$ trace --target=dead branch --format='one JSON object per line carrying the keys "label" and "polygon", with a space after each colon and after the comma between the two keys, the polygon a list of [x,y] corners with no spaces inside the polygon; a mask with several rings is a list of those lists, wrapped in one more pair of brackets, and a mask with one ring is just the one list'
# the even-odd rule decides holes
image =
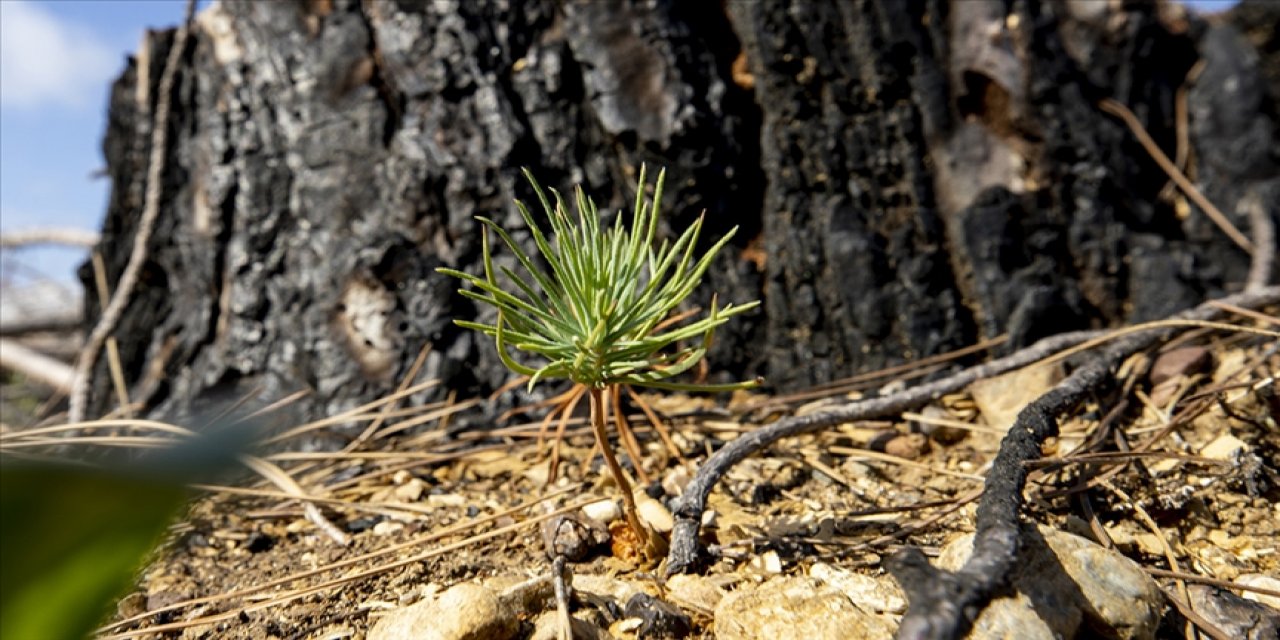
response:
{"label": "dead branch", "polygon": [[727,444],[704,462],[673,507],[675,521],[667,570],[670,574],[690,572],[699,564],[700,554],[697,539],[702,515],[710,491],[725,473],[736,464],[780,440],[852,421],[882,418],[920,407],[945,395],[962,389],[975,381],[994,376],[1034,363],[1062,350],[1099,336],[1101,332],[1082,331],[1052,336],[1014,354],[969,368],[942,379],[886,396],[865,399],[827,411],[784,419],[746,434]]}
{"label": "dead branch", "polygon": [[20,336],[34,333],[51,332],[65,333],[74,331],[80,327],[82,316],[80,309],[67,307],[63,309],[52,309],[46,310],[42,313],[33,313],[10,320],[6,318],[0,325],[0,336]]}
{"label": "dead branch", "polygon": [[78,290],[49,283],[6,289],[0,300],[0,336],[14,336],[47,331],[66,332],[79,330],[83,321],[82,297]]}
{"label": "dead branch", "polygon": [[[1246,291],[1254,290],[1266,286],[1270,283],[1275,259],[1276,239],[1273,219],[1268,207],[1264,205],[1264,198],[1259,192],[1262,188],[1256,186],[1248,192],[1238,205],[1238,209],[1247,214],[1249,219],[1255,248],[1245,286]],[[1280,190],[1271,189],[1272,197]]]}
{"label": "dead branch", "polygon": [[1158,165],[1210,219],[1226,235],[1238,246],[1247,253],[1253,254],[1255,248],[1253,242],[1248,238],[1212,203],[1186,177],[1163,152],[1150,136],[1134,114],[1127,107],[1110,98],[1101,100],[1098,105],[1100,109],[1124,121]]}
{"label": "dead branch", "polygon": [[[828,411],[785,419],[747,434],[731,442],[711,456],[701,467],[673,508],[675,522],[667,568],[669,574],[688,572],[698,566],[703,558],[698,542],[701,517],[710,491],[724,474],[737,463],[780,440],[852,421],[887,417],[921,406],[946,394],[960,390],[975,381],[1007,372],[1033,363],[1097,336],[1099,332],[1075,332],[1046,338],[1027,348],[1005,357],[972,367],[942,379],[887,396],[862,400]],[[1129,353],[1177,329],[1161,328],[1128,335],[1105,350],[1104,354]],[[1246,308],[1275,304],[1280,298],[1280,287],[1269,287],[1253,293],[1226,297],[1221,302]],[[934,593],[932,599],[940,617],[957,614],[966,608],[959,600],[952,600],[947,590],[952,585],[933,580]],[[1038,405],[1029,406],[1023,415],[1031,419],[1054,409],[1074,404],[1075,399],[1062,392],[1049,393]],[[1105,356],[1078,370],[1070,379],[1095,384],[1110,367]],[[1221,309],[1209,303],[1174,317],[1184,319],[1205,319],[1220,315]],[[1004,478],[1003,489],[1006,494],[1016,486],[1019,505],[1023,478]],[[1039,456],[1039,444],[1044,438],[1031,438],[1031,443],[1020,443],[1021,451]],[[1026,471],[1020,458],[1016,463],[1019,476],[1025,476]],[[1006,454],[1004,463],[998,456],[996,469],[1011,465]],[[958,603],[950,613],[942,610],[945,602]],[[1007,504],[1005,510],[1017,515],[1017,505]],[[1016,543],[1016,533],[1003,541]],[[1018,430],[1025,438],[1032,436],[1025,429]],[[1056,427],[1054,421],[1046,417],[1042,420]],[[982,511],[990,514],[991,506]],[[993,480],[988,480],[989,491]]]}
{"label": "dead branch", "polygon": [[73,228],[29,228],[0,234],[0,248],[7,249],[23,247],[32,245],[51,244],[90,248],[96,245],[99,240],[99,233],[90,230]]}
{"label": "dead branch", "polygon": [[70,366],[26,347],[12,340],[0,338],[0,368],[15,371],[50,387],[59,392],[64,393],[70,390],[73,372]]}
{"label": "dead branch", "polygon": [[184,19],[175,36],[159,83],[155,117],[152,126],[152,135],[144,206],[129,259],[118,283],[114,294],[104,308],[100,318],[87,340],[76,368],[76,375],[69,403],[69,418],[73,423],[84,420],[93,372],[100,352],[113,332],[131,296],[146,261],[148,245],[159,213],[163,188],[163,173],[167,160],[168,133],[172,96],[181,59],[187,48],[196,0],[188,0]]}
{"label": "dead branch", "polygon": [[[1047,393],[1024,408],[1002,442],[986,481],[983,498],[977,510],[973,555],[961,569],[953,573],[933,568],[918,549],[904,550],[890,560],[889,569],[908,594],[909,606],[898,630],[898,639],[954,638],[963,636],[994,593],[1006,584],[1019,552],[1019,516],[1028,469],[1026,462],[1040,458],[1042,443],[1058,433],[1057,416],[1078,404],[1109,378],[1110,371],[1131,354],[1169,337],[1176,329],[1156,328],[1127,335],[1110,344]],[[1280,287],[1268,287],[1226,298],[1222,301],[1249,309],[1280,304]],[[1186,320],[1208,320],[1222,314],[1222,310],[1210,302],[1174,316]]]}

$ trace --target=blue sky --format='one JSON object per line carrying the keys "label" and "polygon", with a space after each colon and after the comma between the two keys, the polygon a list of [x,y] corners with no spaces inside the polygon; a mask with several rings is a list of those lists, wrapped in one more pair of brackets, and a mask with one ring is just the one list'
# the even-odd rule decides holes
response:
{"label": "blue sky", "polygon": [[[126,56],[136,50],[146,28],[169,28],[182,20],[184,0],[0,0],[0,231],[38,226],[70,226],[98,229],[105,211],[109,181],[92,175],[106,166],[101,151],[110,82],[125,68]],[[83,257],[83,251],[67,249],[28,249],[5,256],[0,265],[0,281],[19,282],[42,276],[69,280],[75,267]]]}
{"label": "blue sky", "polygon": [[[43,226],[71,226],[98,230],[105,210],[109,186],[107,179],[92,176],[106,166],[101,151],[110,82],[124,69],[126,56],[136,50],[146,28],[170,28],[181,20],[186,0],[0,0],[0,231]],[[0,284],[13,284],[40,278],[68,281],[84,256],[81,250],[42,248],[8,252],[0,258]],[[1186,3],[1204,11],[1230,8],[1234,0],[1194,0]]]}

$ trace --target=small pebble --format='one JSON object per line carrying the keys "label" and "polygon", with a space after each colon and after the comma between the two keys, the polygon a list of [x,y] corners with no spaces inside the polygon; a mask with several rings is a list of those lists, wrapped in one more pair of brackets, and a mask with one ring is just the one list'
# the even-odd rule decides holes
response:
{"label": "small pebble", "polygon": [[437,598],[392,611],[377,621],[366,637],[370,640],[470,640],[475,639],[506,640],[513,637],[518,629],[518,618],[494,591],[476,584],[464,583],[449,588]]}
{"label": "small pebble", "polygon": [[896,436],[885,443],[884,450],[887,454],[910,460],[916,460],[929,451],[929,440],[927,436],[921,433],[910,433]]}
{"label": "small pebble", "polygon": [[674,519],[669,510],[660,502],[644,494],[636,496],[636,504],[637,514],[643,523],[660,533],[669,533],[674,527]]}
{"label": "small pebble", "polygon": [[666,495],[676,497],[682,494],[684,489],[692,479],[693,475],[692,471],[686,466],[682,465],[671,470],[662,479],[661,486]]}
{"label": "small pebble", "polygon": [[906,610],[906,599],[901,589],[895,581],[887,576],[875,577],[865,575],[820,562],[814,564],[809,571],[810,576],[818,579],[842,592],[861,607],[878,613],[901,614]]}
{"label": "small pebble", "polygon": [[599,523],[570,513],[557,516],[543,522],[541,526],[545,549],[550,557],[562,555],[571,562],[581,561],[587,557],[592,550],[609,541],[609,532]]}
{"label": "small pebble", "polygon": [[457,494],[434,494],[427,497],[428,504],[432,506],[443,507],[461,507],[466,505],[466,498]]}
{"label": "small pebble", "polygon": [[728,592],[705,576],[694,574],[676,574],[668,577],[665,587],[668,598],[688,608],[700,609],[704,611],[712,611]]}
{"label": "small pebble", "polygon": [[1201,449],[1200,456],[1217,460],[1228,461],[1232,460],[1237,451],[1245,451],[1248,447],[1246,443],[1230,434],[1225,434],[1220,436]]}
{"label": "small pebble", "polygon": [[638,638],[683,638],[691,632],[692,626],[690,618],[673,605],[644,593],[637,593],[628,600],[624,608],[624,615],[629,618],[639,618],[642,622],[637,633]]}
{"label": "small pebble", "polygon": [[[1265,589],[1280,592],[1280,578],[1261,574],[1243,574],[1234,579],[1237,584]],[[1271,607],[1280,611],[1280,597],[1246,590],[1242,592],[1245,599],[1255,601]]]}
{"label": "small pebble", "polygon": [[620,508],[615,500],[601,500],[601,501],[590,503],[581,508],[582,513],[589,518],[603,524],[607,525],[621,518],[622,512]]}
{"label": "small pebble", "polygon": [[390,535],[398,532],[404,529],[404,524],[396,521],[387,520],[378,523],[372,527],[372,534],[381,536]]}
{"label": "small pebble", "polygon": [[[557,612],[553,610],[544,612],[534,621],[534,630],[528,640],[560,640],[560,619]],[[607,631],[587,621],[574,617],[570,617],[571,637],[575,640],[604,640],[613,638]]]}
{"label": "small pebble", "polygon": [[1160,354],[1152,365],[1148,377],[1149,381],[1154,385],[1158,385],[1163,382],[1179,376],[1185,376],[1206,371],[1212,363],[1212,357],[1206,347],[1196,346],[1173,349]]}
{"label": "small pebble", "polygon": [[[946,444],[953,444],[967,437],[969,432],[964,429],[939,424],[935,421],[921,422],[912,421],[912,426],[915,430],[928,436],[939,443]],[[925,407],[921,412],[923,416],[940,420],[954,419],[947,410],[940,406],[931,404]]]}
{"label": "small pebble", "polygon": [[147,611],[147,598],[142,592],[134,592],[121,599],[117,604],[117,613],[122,618],[129,618],[143,613]]}
{"label": "small pebble", "polygon": [[399,484],[393,491],[393,496],[397,499],[404,502],[417,502],[425,492],[427,488],[426,483],[416,477]]}
{"label": "small pebble", "polygon": [[775,551],[771,550],[764,553],[752,557],[747,565],[761,574],[776,575],[782,573],[782,563],[779,554]]}
{"label": "small pebble", "polygon": [[873,640],[888,640],[894,635],[888,620],[862,610],[841,592],[812,578],[776,576],[759,585],[745,585],[725,597],[714,610],[714,626],[717,640],[810,640],[816,638],[855,638]]}

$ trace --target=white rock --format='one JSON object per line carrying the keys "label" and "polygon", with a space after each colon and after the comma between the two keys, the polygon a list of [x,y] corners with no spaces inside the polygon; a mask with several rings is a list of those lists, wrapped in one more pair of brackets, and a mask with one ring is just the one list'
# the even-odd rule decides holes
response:
{"label": "white rock", "polygon": [[548,484],[550,477],[548,465],[542,464],[536,464],[538,465],[528,466],[519,473],[528,480],[535,486],[545,486]]}
{"label": "white rock", "polygon": [[718,513],[714,510],[705,510],[701,517],[701,526],[704,528],[716,528],[718,525]]}
{"label": "white rock", "polygon": [[[1276,591],[1280,591],[1280,579],[1272,576],[1260,574],[1244,574],[1237,577],[1234,582],[1237,584]],[[1243,598],[1261,603],[1280,611],[1280,597],[1245,590],[1241,592]]]}
{"label": "white rock", "polygon": [[761,554],[753,556],[749,559],[748,566],[756,572],[771,575],[776,575],[781,574],[783,569],[781,559],[779,555],[776,551],[771,550]]}
{"label": "white rock", "polygon": [[405,502],[415,502],[419,500],[427,488],[426,483],[420,479],[416,478],[411,478],[400,484],[393,490],[393,494],[396,499]]}
{"label": "white rock", "polygon": [[396,533],[404,529],[404,523],[393,521],[381,521],[374,525],[371,532],[375,535],[388,535]]}
{"label": "white rock", "polygon": [[637,514],[643,523],[659,533],[669,533],[674,527],[674,519],[669,510],[660,502],[644,494],[639,494],[636,498],[636,506]]}
{"label": "white rock", "polygon": [[747,585],[725,597],[715,609],[714,624],[716,638],[723,640],[810,640],[856,638],[875,640],[892,638],[893,632],[891,625],[876,615],[863,611],[841,592],[815,579],[807,577],[775,577],[757,586]]}
{"label": "white rock", "polygon": [[606,525],[620,519],[623,512],[615,500],[601,500],[601,501],[590,503],[580,508],[584,515],[596,521]]}
{"label": "white rock", "polygon": [[1200,456],[1217,460],[1229,461],[1237,451],[1243,451],[1247,450],[1247,444],[1241,440],[1230,434],[1224,434],[1212,441],[1200,450]]}
{"label": "white rock", "polygon": [[861,608],[879,613],[901,614],[905,612],[907,603],[904,594],[896,582],[886,576],[879,579],[820,562],[813,565],[808,572],[810,576],[818,579],[842,592]]}
{"label": "white rock", "polygon": [[427,497],[428,504],[432,506],[443,507],[461,507],[466,506],[467,502],[466,497],[456,494],[432,494]]}
{"label": "white rock", "polygon": [[507,640],[516,634],[519,626],[515,615],[493,590],[474,584],[465,583],[449,588],[437,598],[392,611],[377,622],[367,636],[368,640]]}

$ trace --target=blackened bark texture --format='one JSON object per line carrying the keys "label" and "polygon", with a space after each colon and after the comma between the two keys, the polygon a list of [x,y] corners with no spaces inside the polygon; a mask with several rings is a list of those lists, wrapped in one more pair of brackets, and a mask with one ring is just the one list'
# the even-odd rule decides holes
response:
{"label": "blackened bark texture", "polygon": [[[140,396],[164,413],[181,413],[210,392],[222,400],[256,388],[267,398],[306,388],[315,393],[301,405],[310,416],[348,408],[390,390],[427,342],[433,347],[420,378],[441,378],[465,394],[494,389],[509,377],[491,348],[449,321],[476,315],[477,309],[455,293],[457,281],[433,272],[436,266],[478,267],[480,236],[475,214],[493,216],[527,242],[512,200],[532,197],[518,170],[529,166],[544,183],[562,188],[581,182],[603,207],[616,210],[632,199],[634,178],[641,162],[668,166],[668,228],[681,229],[706,209],[710,240],[759,212],[756,111],[748,93],[723,81],[737,49],[723,13],[665,4],[514,2],[332,2],[217,3],[201,14],[177,96],[149,94],[171,37],[156,33],[115,88],[107,147],[114,187],[102,248],[113,281],[124,264],[142,198],[147,116],[157,99],[175,100],[172,165],[166,175],[164,214],[149,253],[147,276],[120,328],[124,365]],[[732,250],[711,280],[724,297],[745,300],[759,290],[758,277]],[[725,333],[719,361],[744,370],[762,366],[740,345],[758,332],[749,325]],[[110,394],[102,374],[92,396],[100,410]],[[418,400],[442,398],[442,386],[419,395]]]}
{"label": "blackened bark texture", "polygon": [[[739,2],[301,0],[215,4],[200,14],[174,96],[154,95],[171,33],[155,32],[114,88],[106,147],[113,190],[101,246],[113,282],[125,264],[142,201],[151,118],[157,99],[174,101],[162,212],[145,273],[117,333],[132,393],[160,414],[182,414],[201,398],[259,390],[266,398],[309,388],[301,411],[312,416],[346,409],[391,390],[426,343],[433,349],[420,376],[448,382],[415,398],[484,393],[508,379],[491,346],[448,322],[480,313],[435,266],[479,269],[479,214],[493,217],[528,242],[511,200],[530,197],[520,166],[562,190],[580,182],[605,210],[626,208],[641,162],[669,167],[663,233],[682,229],[705,209],[708,243],[736,224],[740,233],[714,266],[697,301],[764,299],[761,310],[720,330],[710,364],[722,380],[762,374],[778,389],[797,388],[1011,332],[1010,348],[1054,332],[1145,320],[1242,287],[1249,260],[1179,194],[1161,196],[1167,180],[1125,126],[1095,107],[1106,96],[1130,106],[1172,158],[1176,154],[1178,89],[1198,59],[1206,64],[1187,94],[1188,171],[1237,225],[1249,231],[1236,202],[1277,179],[1276,104],[1254,46],[1230,23],[1211,25],[1168,6],[1111,7],[1110,3],[766,0]],[[104,360],[91,397],[100,411],[111,399]]]}

